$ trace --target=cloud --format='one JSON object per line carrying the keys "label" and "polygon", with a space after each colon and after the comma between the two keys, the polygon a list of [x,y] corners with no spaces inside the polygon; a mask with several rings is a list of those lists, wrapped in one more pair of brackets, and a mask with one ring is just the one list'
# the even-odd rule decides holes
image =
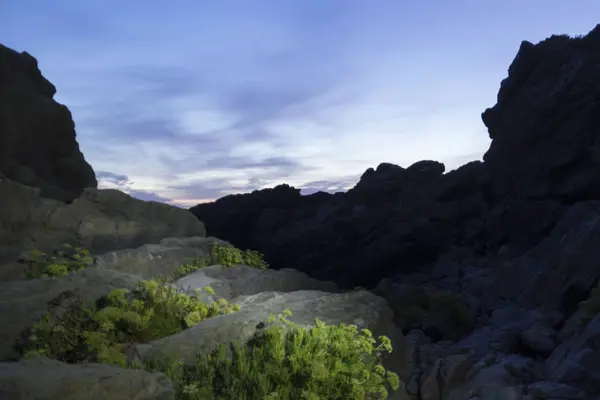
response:
{"label": "cloud", "polygon": [[[479,114],[494,102],[498,86],[522,39],[537,41],[557,31],[579,34],[593,28],[600,3],[584,0],[579,9],[562,2],[528,2],[526,6],[513,0],[496,4],[468,0],[464,8],[451,4],[432,8],[429,4],[382,0],[374,4],[357,0],[282,2],[261,2],[249,7],[227,2],[201,2],[186,0],[169,3],[107,0],[100,2],[58,0],[32,8],[24,2],[0,2],[0,14],[5,16],[0,35],[8,46],[34,54],[45,76],[58,87],[56,99],[70,107],[76,123],[77,138],[84,155],[97,172],[101,187],[116,187],[143,198],[189,206],[223,196],[288,183],[306,192],[344,190],[354,185],[365,170],[387,160],[405,167],[421,159],[438,159],[450,170],[472,159],[480,159],[490,144]],[[504,21],[510,19],[513,26],[508,32]],[[539,6],[552,11],[540,16]]]}
{"label": "cloud", "polygon": [[[127,193],[132,196],[141,200],[148,201],[152,201],[166,203],[171,201],[171,199],[169,198],[160,196],[155,193],[137,190],[132,190]],[[174,203],[173,205],[179,205],[175,203]]]}
{"label": "cloud", "polygon": [[303,195],[307,195],[312,194],[318,192],[328,192],[332,193],[341,192],[345,192],[356,184],[361,176],[352,175],[342,180],[323,180],[308,182],[299,187]]}
{"label": "cloud", "polygon": [[96,171],[96,178],[109,184],[119,185],[119,186],[127,184],[129,182],[129,178],[125,175],[112,173],[113,172],[101,171]]}

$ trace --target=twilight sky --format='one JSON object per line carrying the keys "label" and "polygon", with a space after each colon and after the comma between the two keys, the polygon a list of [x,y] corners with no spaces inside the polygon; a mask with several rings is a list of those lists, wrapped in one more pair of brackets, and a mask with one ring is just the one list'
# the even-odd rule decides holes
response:
{"label": "twilight sky", "polygon": [[353,186],[365,169],[386,161],[406,167],[418,160],[433,159],[446,163],[447,171],[482,156],[490,142],[479,113],[494,104],[499,85],[522,40],[539,41],[554,33],[585,34],[600,22],[600,0],[559,1],[555,0],[432,0],[428,1],[386,0],[169,0],[90,0],[0,0],[0,43],[36,56],[43,74],[59,89],[55,99],[69,107],[73,114],[81,150],[96,172],[101,187],[116,187],[137,197],[187,207],[227,195],[287,183],[309,193],[317,190],[338,191]]}

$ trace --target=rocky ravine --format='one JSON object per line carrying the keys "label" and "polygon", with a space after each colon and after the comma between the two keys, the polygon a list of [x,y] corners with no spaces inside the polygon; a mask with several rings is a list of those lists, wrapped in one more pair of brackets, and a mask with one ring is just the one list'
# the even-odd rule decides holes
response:
{"label": "rocky ravine", "polygon": [[[473,163],[443,176],[443,165],[427,160],[405,169],[385,163],[365,173],[356,187],[346,194],[300,197],[295,189],[284,186],[254,194],[228,197],[193,210],[198,215],[208,211],[218,217],[202,216],[210,233],[241,247],[257,248],[268,253],[270,263],[294,269],[262,270],[240,265],[228,269],[220,265],[208,266],[172,282],[182,288],[214,287],[216,296],[241,305],[240,311],[207,319],[175,335],[133,347],[140,358],[169,353],[188,363],[190,353],[206,353],[220,343],[249,343],[269,313],[292,309],[291,320],[302,326],[313,326],[315,316],[328,324],[352,323],[389,337],[395,350],[384,364],[399,374],[403,385],[389,398],[395,400],[537,399],[596,400],[600,397],[600,290],[591,291],[600,276],[600,204],[595,193],[597,174],[595,139],[600,130],[595,109],[600,90],[600,25],[582,40],[554,37],[535,46],[524,42],[501,88],[497,105],[483,114],[494,141],[483,163]],[[21,359],[16,347],[22,332],[56,304],[73,295],[92,301],[113,288],[133,288],[140,280],[173,274],[189,256],[205,256],[211,243],[227,243],[206,236],[204,224],[187,211],[157,203],[140,201],[116,190],[97,190],[86,178],[69,187],[72,199],[54,195],[42,184],[31,188],[7,172],[0,176],[0,399],[175,399],[174,388],[165,375],[93,363],[67,364],[43,358]],[[47,252],[65,241],[87,246],[95,257],[89,267],[60,278],[24,279],[22,253],[34,247]],[[13,64],[0,70],[0,82],[16,82],[11,93],[32,91],[39,77],[31,72],[31,63]],[[42,108],[28,109],[28,102],[11,104],[19,113],[3,111],[0,143],[11,142],[30,127],[13,114],[42,112]],[[55,129],[55,134],[74,148],[78,147],[71,130]],[[41,150],[60,158],[40,141]],[[371,289],[345,290],[357,284]],[[86,162],[76,167],[85,176]],[[17,83],[8,73],[21,76]],[[232,228],[237,217],[237,237]]]}
{"label": "rocky ravine", "polygon": [[[273,266],[293,268],[320,279],[332,280],[342,287],[363,286],[386,298],[396,313],[397,322],[406,334],[415,326],[401,321],[408,306],[422,303],[421,285],[459,293],[477,315],[476,330],[459,345],[486,352],[493,348],[497,363],[502,357],[526,363],[540,377],[579,386],[596,396],[600,395],[599,374],[598,333],[592,333],[594,324],[587,325],[587,342],[581,338],[583,325],[575,329],[580,302],[588,298],[600,277],[599,257],[600,169],[600,24],[584,37],[553,36],[537,44],[523,42],[500,87],[496,104],[481,115],[493,141],[482,162],[473,162],[444,175],[444,164],[424,160],[406,168],[384,163],[365,172],[356,186],[346,193],[300,196],[299,190],[284,185],[247,194],[228,196],[211,203],[197,205],[190,210],[206,224],[207,231],[238,246],[259,249]],[[415,324],[426,334],[418,337],[436,342],[438,349],[447,345],[456,352],[458,345],[444,342],[454,338],[433,322]],[[521,374],[514,382],[532,379]],[[499,332],[506,336],[495,344]],[[571,348],[576,341],[584,347]]]}

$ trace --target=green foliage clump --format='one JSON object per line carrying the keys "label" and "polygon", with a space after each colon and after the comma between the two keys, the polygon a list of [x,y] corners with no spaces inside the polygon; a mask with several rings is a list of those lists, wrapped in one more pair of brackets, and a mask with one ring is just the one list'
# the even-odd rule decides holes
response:
{"label": "green foliage clump", "polygon": [[[140,282],[135,290],[115,289],[92,304],[86,304],[73,294],[68,302],[63,297],[60,311],[48,312],[30,328],[28,336],[20,350],[26,355],[42,355],[69,363],[89,361],[123,366],[127,366],[125,350],[131,343],[142,343],[175,334],[207,318],[239,310],[239,306],[229,304],[223,298],[206,306],[195,297],[183,293],[169,285],[150,280]],[[209,287],[204,289],[210,294],[214,295],[213,290]]]}
{"label": "green foliage clump", "polygon": [[185,263],[178,267],[178,268],[175,272],[173,279],[177,279],[190,274],[201,268],[208,266],[208,263],[206,259],[201,257],[197,257],[195,258],[191,258]]}
{"label": "green foliage clump", "polygon": [[264,260],[262,254],[256,251],[250,250],[240,250],[234,247],[226,246],[216,244],[211,247],[210,254],[211,265],[220,264],[227,267],[231,267],[237,264],[242,264],[261,269],[267,269],[268,265]]}
{"label": "green foliage clump", "polygon": [[[41,355],[69,363],[99,362],[127,368],[142,368],[146,370],[164,372],[173,382],[177,391],[176,400],[340,400],[385,400],[390,390],[396,390],[400,383],[397,375],[385,369],[381,363],[382,353],[393,351],[388,337],[380,336],[378,345],[368,329],[358,330],[356,325],[327,326],[318,319],[314,328],[300,328],[287,319],[291,313],[288,309],[276,317],[271,315],[264,333],[254,338],[246,345],[229,344],[229,352],[224,344],[209,354],[197,355],[194,365],[186,365],[180,360],[169,359],[137,361],[128,359],[128,350],[134,345],[173,335],[210,317],[238,311],[239,307],[222,299],[207,305],[199,300],[202,290],[193,295],[184,294],[165,281],[148,280],[140,282],[134,290],[114,289],[92,303],[84,302],[75,293],[68,291],[62,293],[53,301],[52,308],[24,334],[24,340],[16,348],[25,356]],[[180,268],[188,273],[203,266],[218,264],[229,266],[245,264],[263,269],[268,267],[260,253],[216,245],[211,248],[210,259],[199,259]],[[56,259],[39,257],[45,267],[31,268],[31,277],[46,276],[59,276]],[[84,268],[88,265],[87,253],[78,248],[72,262],[79,260],[81,265],[64,264],[67,272]],[[213,288],[205,287],[204,291],[214,296]],[[276,319],[282,324],[274,325]]]}
{"label": "green foliage clump", "polygon": [[217,244],[213,244],[210,249],[209,256],[206,258],[201,257],[193,258],[178,268],[175,274],[175,279],[189,274],[201,268],[212,265],[222,265],[226,267],[232,267],[238,264],[242,264],[261,269],[267,269],[268,265],[264,260],[263,255],[257,251],[249,250],[241,250],[234,247]]}
{"label": "green foliage clump", "polygon": [[25,273],[26,277],[31,279],[53,277],[65,276],[72,272],[80,270],[85,268],[93,261],[88,250],[80,247],[74,247],[67,243],[63,243],[60,250],[55,250],[51,256],[43,252],[36,250],[29,251],[29,258],[26,262],[26,266]]}
{"label": "green foliage clump", "polygon": [[382,352],[392,352],[390,340],[384,336],[379,337],[380,344],[373,348],[376,342],[368,328],[359,331],[355,325],[328,326],[317,319],[316,326],[309,329],[300,328],[285,318],[292,313],[287,309],[276,318],[291,330],[273,324],[275,318],[272,314],[268,321],[269,326],[262,335],[255,338],[246,346],[230,344],[228,353],[224,344],[209,355],[197,356],[195,365],[185,365],[180,361],[165,359],[146,362],[145,370],[165,372],[174,381],[178,400],[243,400],[260,399],[355,400],[386,399],[390,390],[396,390],[400,383],[398,375],[385,369],[380,362]]}

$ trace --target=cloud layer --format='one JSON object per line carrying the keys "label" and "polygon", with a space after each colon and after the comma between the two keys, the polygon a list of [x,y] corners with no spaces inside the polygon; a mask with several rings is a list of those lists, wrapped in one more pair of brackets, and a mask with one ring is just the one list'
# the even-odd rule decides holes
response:
{"label": "cloud layer", "polygon": [[213,2],[184,0],[168,2],[130,0],[93,2],[57,0],[47,4],[10,0],[0,3],[0,14],[7,20],[0,25],[0,35],[9,47],[29,52],[38,58],[41,70],[58,88],[57,100],[67,105],[73,113],[81,149],[95,170],[102,187],[120,188],[139,198],[189,206],[230,194],[288,183],[308,193],[319,190],[338,191],[351,187],[365,169],[386,161],[405,166],[422,159],[437,159],[451,169],[482,156],[490,144],[479,114],[494,103],[499,83],[522,40],[538,41],[554,33],[584,34],[597,23],[592,16],[600,14],[600,2],[583,0],[574,5],[556,1],[502,1],[416,2],[343,0],[290,2],[270,1],[251,4],[240,1]]}

